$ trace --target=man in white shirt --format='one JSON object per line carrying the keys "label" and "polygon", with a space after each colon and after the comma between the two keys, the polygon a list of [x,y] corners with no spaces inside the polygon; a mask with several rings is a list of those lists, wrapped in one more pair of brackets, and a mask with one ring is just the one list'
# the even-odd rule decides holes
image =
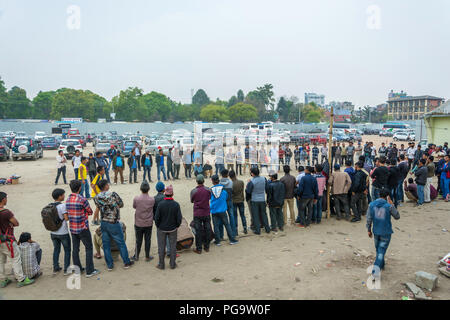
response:
{"label": "man in white shirt", "polygon": [[414,160],[415,153],[417,148],[416,148],[414,143],[412,142],[410,142],[406,152],[408,160],[408,167],[410,171],[411,169],[411,167]]}
{"label": "man in white shirt", "polygon": [[52,198],[54,199],[58,213],[59,218],[62,220],[62,224],[60,228],[56,231],[50,233],[54,248],[53,253],[53,275],[59,272],[62,270],[59,264],[59,256],[62,244],[64,250],[64,275],[68,275],[67,271],[70,265],[71,253],[71,239],[70,237],[67,223],[68,219],[68,215],[66,210],[66,206],[63,202],[65,199],[65,191],[62,189],[55,189],[52,193]]}
{"label": "man in white shirt", "polygon": [[58,183],[59,178],[62,172],[64,183],[65,184],[67,184],[66,177],[66,166],[67,160],[65,156],[64,157],[64,152],[63,150],[59,150],[57,157],[56,155],[57,167],[57,176],[55,181],[55,185],[59,184]]}
{"label": "man in white shirt", "polygon": [[273,172],[278,172],[279,168],[279,154],[278,150],[275,145],[270,149],[270,150],[271,166],[271,170],[275,171]]}
{"label": "man in white shirt", "polygon": [[78,180],[78,171],[81,164],[81,154],[79,150],[76,150],[75,155],[72,159],[72,164],[74,168],[75,178],[75,180]]}
{"label": "man in white shirt", "polygon": [[321,148],[320,151],[321,149],[321,165],[324,161],[324,160],[328,159],[328,149],[326,141]]}

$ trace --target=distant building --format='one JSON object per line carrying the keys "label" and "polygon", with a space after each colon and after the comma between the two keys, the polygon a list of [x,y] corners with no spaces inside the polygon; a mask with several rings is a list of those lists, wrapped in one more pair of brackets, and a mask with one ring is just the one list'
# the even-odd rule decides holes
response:
{"label": "distant building", "polygon": [[321,95],[314,93],[305,93],[305,105],[314,102],[316,105],[320,106],[324,106],[325,104],[325,95]]}
{"label": "distant building", "polygon": [[437,145],[442,145],[446,142],[450,142],[450,100],[448,101],[432,111],[425,114],[425,124],[427,132],[427,138],[429,143],[433,143]]}
{"label": "distant building", "polygon": [[388,95],[388,99],[399,98],[407,97],[407,93],[402,90],[400,93],[395,93],[392,89]]}
{"label": "distant building", "polygon": [[378,112],[382,112],[386,110],[388,106],[388,104],[386,103],[382,103],[384,104],[380,104],[376,106],[375,110]]}
{"label": "distant building", "polygon": [[432,111],[438,107],[444,102],[443,98],[425,95],[426,96],[394,96],[387,101],[388,107],[388,115],[391,119],[396,120],[418,120],[422,118],[425,113]]}

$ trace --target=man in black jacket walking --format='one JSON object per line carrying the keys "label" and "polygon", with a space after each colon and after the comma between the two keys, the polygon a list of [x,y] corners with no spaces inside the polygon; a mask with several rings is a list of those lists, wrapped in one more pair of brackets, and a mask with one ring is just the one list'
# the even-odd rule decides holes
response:
{"label": "man in black jacket walking", "polygon": [[269,207],[270,212],[271,226],[272,231],[276,232],[278,228],[282,232],[283,230],[284,223],[283,210],[282,211],[285,195],[285,186],[282,182],[278,180],[278,176],[276,172],[271,172],[270,178],[270,182],[266,185],[267,191],[267,203]]}
{"label": "man in black jacket walking", "polygon": [[364,164],[363,162],[357,162],[355,166],[356,171],[354,175],[352,184],[350,189],[351,197],[351,208],[355,217],[350,222],[357,222],[361,221],[361,216],[363,213],[363,201],[366,196],[365,192],[367,188],[367,174],[362,171]]}
{"label": "man in black jacket walking", "polygon": [[159,263],[156,267],[162,270],[165,268],[165,264],[164,260],[166,252],[166,239],[168,235],[171,250],[170,251],[170,265],[171,269],[176,269],[176,254],[177,232],[178,227],[181,225],[182,217],[180,206],[173,198],[173,187],[171,185],[165,188],[165,197],[163,201],[158,204],[156,211],[154,220],[157,227],[157,235],[159,259]]}

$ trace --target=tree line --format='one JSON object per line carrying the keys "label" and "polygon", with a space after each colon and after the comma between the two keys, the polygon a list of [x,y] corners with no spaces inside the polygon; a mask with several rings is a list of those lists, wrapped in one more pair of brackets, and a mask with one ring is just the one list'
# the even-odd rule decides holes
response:
{"label": "tree line", "polygon": [[228,100],[211,100],[203,89],[198,89],[189,105],[174,101],[165,95],[154,91],[146,93],[141,88],[131,87],[123,90],[109,101],[103,97],[88,90],[79,90],[67,88],[62,88],[55,91],[40,91],[31,101],[27,96],[25,89],[15,86],[8,90],[0,77],[0,119],[32,119],[59,120],[64,117],[69,118],[82,118],[86,121],[96,121],[101,118],[110,119],[110,113],[116,113],[115,120],[148,122],[157,121],[173,122],[180,121],[198,121],[217,122],[221,121],[240,122],[271,121],[296,122],[300,120],[306,122],[318,122],[324,119],[324,110],[313,104],[305,105],[299,102],[297,97],[281,97],[277,102],[274,96],[273,85],[266,84],[251,91],[246,94],[241,89]]}

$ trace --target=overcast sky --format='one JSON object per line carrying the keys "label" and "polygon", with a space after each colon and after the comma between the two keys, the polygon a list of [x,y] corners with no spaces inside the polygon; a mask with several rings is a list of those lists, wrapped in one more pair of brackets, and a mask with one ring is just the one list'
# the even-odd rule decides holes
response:
{"label": "overcast sky", "polygon": [[[0,0],[0,74],[8,88],[16,85],[26,89],[29,97],[33,98],[39,90],[53,90],[63,87],[91,90],[109,99],[130,86],[138,86],[147,91],[160,91],[176,101],[189,102],[192,89],[204,88],[211,99],[228,99],[240,89],[246,92],[266,83],[273,83],[276,97],[296,95],[303,101],[305,91],[326,94],[326,100],[351,101],[357,106],[384,103],[390,90],[405,90],[412,95],[434,95],[450,99],[450,0],[314,0],[225,0],[127,0],[71,0]],[[76,11],[66,12],[71,4],[80,8],[80,28],[77,29]],[[376,8],[367,11],[372,4],[379,7],[379,20]]]}

